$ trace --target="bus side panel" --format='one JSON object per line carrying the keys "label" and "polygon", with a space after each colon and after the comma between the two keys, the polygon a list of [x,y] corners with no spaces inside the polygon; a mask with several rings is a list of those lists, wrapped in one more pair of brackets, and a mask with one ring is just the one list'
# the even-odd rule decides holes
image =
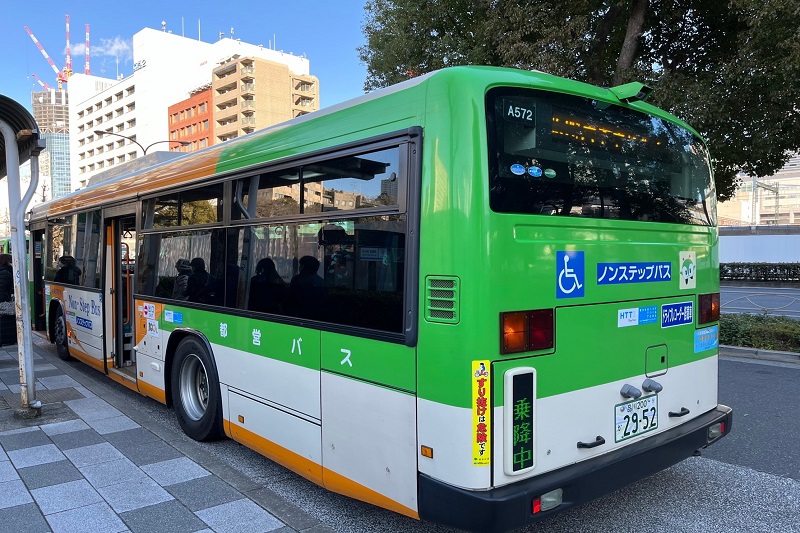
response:
{"label": "bus side panel", "polygon": [[[320,371],[278,360],[219,345],[213,345],[220,382],[234,389],[245,391],[254,397],[278,404],[315,420],[320,420]],[[304,354],[297,357],[313,357],[317,352],[314,348],[314,336],[319,337],[318,332],[308,330],[301,334],[304,339]]]}
{"label": "bus side panel", "polygon": [[102,299],[100,294],[75,287],[64,287],[56,285],[49,285],[50,298],[58,299],[62,304],[67,326],[70,354],[97,369],[103,370],[103,320]]}
{"label": "bus side panel", "polygon": [[441,481],[461,487],[472,489],[482,489],[491,485],[491,468],[487,465],[474,465],[473,445],[475,438],[472,410],[448,405],[420,398],[418,402],[419,432],[419,445],[433,448],[433,458],[419,457],[419,471]]}
{"label": "bus side panel", "polygon": [[323,440],[322,444],[325,488],[413,517],[417,519],[417,470],[416,407],[413,395],[325,372],[322,372]]}
{"label": "bus side panel", "polygon": [[315,483],[322,484],[321,429],[319,425],[275,408],[256,398],[241,391],[223,386],[223,396],[228,407],[227,413],[224,417],[226,426],[230,428],[231,437],[237,441],[296,472]]}
{"label": "bus side panel", "polygon": [[280,405],[303,416],[319,420],[320,416],[319,377],[320,353],[320,334],[318,330],[269,322],[262,320],[227,315],[170,304],[155,304],[164,308],[155,307],[158,318],[157,329],[166,337],[177,330],[199,333],[210,343],[217,367],[220,383],[247,392],[257,398]]}
{"label": "bus side panel", "polygon": [[166,392],[166,382],[168,378],[164,361],[164,347],[168,342],[170,333],[159,326],[159,322],[163,318],[165,304],[135,300],[135,319],[134,326],[137,378],[137,387],[141,393],[162,403],[167,403]]}

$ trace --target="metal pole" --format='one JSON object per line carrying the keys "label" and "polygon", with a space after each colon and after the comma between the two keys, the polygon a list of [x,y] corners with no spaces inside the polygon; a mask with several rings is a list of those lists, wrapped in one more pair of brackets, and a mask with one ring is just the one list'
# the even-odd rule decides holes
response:
{"label": "metal pole", "polygon": [[755,232],[755,228],[758,224],[757,220],[757,210],[758,192],[758,188],[757,177],[753,174],[752,179],[751,209],[751,232]]}
{"label": "metal pole", "polygon": [[16,135],[12,128],[4,121],[0,119],[0,131],[4,137],[5,145],[9,200],[11,211],[10,223],[12,248],[16,251],[12,255],[12,265],[15,284],[15,303],[17,338],[21,392],[21,402],[25,418],[38,416],[42,404],[35,399],[35,382],[31,332],[27,259],[26,255],[24,218],[26,208],[33,195],[39,179],[38,152],[31,159],[31,182],[25,196],[21,198],[18,149]]}

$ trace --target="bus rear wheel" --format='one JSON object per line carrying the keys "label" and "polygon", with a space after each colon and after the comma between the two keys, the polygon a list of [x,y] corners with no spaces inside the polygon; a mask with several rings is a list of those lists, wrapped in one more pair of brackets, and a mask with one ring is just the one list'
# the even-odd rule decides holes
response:
{"label": "bus rear wheel", "polygon": [[201,342],[194,338],[186,338],[178,345],[171,374],[171,388],[173,405],[178,422],[185,434],[198,441],[216,440],[222,436],[222,414],[219,382],[212,358]]}
{"label": "bus rear wheel", "polygon": [[59,358],[65,361],[73,360],[69,352],[67,326],[65,317],[62,308],[58,306],[55,312],[54,327],[54,338]]}

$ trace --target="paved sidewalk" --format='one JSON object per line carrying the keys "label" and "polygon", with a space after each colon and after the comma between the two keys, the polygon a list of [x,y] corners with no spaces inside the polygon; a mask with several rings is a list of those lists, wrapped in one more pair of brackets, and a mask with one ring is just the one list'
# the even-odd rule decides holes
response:
{"label": "paved sidewalk", "polygon": [[[273,492],[206,452],[196,443],[159,424],[147,414],[133,407],[114,389],[86,376],[36,344],[43,341],[34,340],[36,396],[43,404],[41,417],[30,420],[16,418],[13,413],[20,405],[17,346],[0,347],[0,530],[17,533],[38,532],[191,532],[198,531],[237,532],[323,532],[332,530]],[[97,373],[100,380],[108,379]]]}

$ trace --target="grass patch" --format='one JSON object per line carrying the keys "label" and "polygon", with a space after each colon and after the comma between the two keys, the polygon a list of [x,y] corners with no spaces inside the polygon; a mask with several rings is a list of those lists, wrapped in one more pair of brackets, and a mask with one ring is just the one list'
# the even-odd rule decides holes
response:
{"label": "grass patch", "polygon": [[800,352],[800,321],[789,317],[760,314],[723,314],[720,318],[720,344],[781,351]]}

